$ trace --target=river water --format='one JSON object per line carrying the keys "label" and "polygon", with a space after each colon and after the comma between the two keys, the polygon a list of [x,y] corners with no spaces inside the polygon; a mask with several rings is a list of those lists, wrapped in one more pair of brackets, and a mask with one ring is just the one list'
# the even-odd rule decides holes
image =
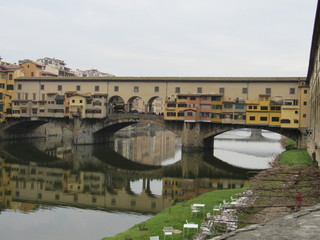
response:
{"label": "river water", "polygon": [[79,240],[96,239],[114,235],[127,229],[136,224],[144,221],[163,209],[172,206],[175,202],[187,200],[216,189],[241,188],[247,181],[247,172],[268,168],[275,156],[283,151],[280,135],[271,132],[246,129],[235,130],[216,136],[214,144],[214,151],[188,152],[181,151],[181,139],[170,132],[155,126],[138,125],[121,130],[117,133],[113,142],[108,144],[86,145],[72,145],[70,139],[57,136],[43,139],[24,140],[0,143],[0,164],[1,170],[0,181],[1,204],[0,221],[0,239],[49,240],[75,239]]}

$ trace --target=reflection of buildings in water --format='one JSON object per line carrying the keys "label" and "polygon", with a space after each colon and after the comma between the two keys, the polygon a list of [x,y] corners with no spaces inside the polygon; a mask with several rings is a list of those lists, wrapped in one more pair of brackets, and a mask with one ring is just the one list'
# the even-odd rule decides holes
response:
{"label": "reflection of buildings in water", "polygon": [[206,178],[200,179],[192,179],[170,178],[163,178],[162,194],[164,198],[172,199],[176,202],[177,201],[185,201],[196,197],[202,194],[215,190],[221,189],[225,189],[242,188],[247,181],[245,180],[223,179],[210,179]]}
{"label": "reflection of buildings in water", "polygon": [[147,183],[143,188],[141,194],[133,194],[130,190],[130,181],[119,177],[119,181],[103,173],[97,172],[87,172],[81,171],[76,174],[71,171],[57,168],[50,168],[37,166],[34,162],[28,165],[12,164],[7,164],[1,158],[0,162],[1,166],[0,191],[0,205],[5,208],[18,209],[25,212],[34,210],[38,208],[38,204],[42,203],[50,205],[65,205],[113,210],[155,213],[172,205],[172,200],[154,196],[150,194],[150,189],[146,188]]}
{"label": "reflection of buildings in water", "polygon": [[136,126],[128,127],[124,130],[118,132],[120,133],[116,133],[117,138],[115,140],[115,151],[119,153],[125,157],[133,161],[145,164],[154,165],[161,165],[162,162],[171,157],[174,157],[176,149],[175,149],[177,138],[173,133],[155,126],[145,125],[140,125]]}

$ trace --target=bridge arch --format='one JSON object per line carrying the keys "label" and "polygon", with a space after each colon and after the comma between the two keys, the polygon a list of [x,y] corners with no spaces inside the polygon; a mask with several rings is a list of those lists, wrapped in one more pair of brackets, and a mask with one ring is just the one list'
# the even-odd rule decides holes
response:
{"label": "bridge arch", "polygon": [[109,98],[107,108],[109,113],[117,113],[124,112],[125,110],[125,103],[122,97],[118,96],[119,95],[115,95]]}
{"label": "bridge arch", "polygon": [[128,99],[127,104],[127,112],[134,112],[136,111],[140,113],[145,113],[146,111],[146,105],[144,99],[139,96],[132,96],[132,97]]}
{"label": "bridge arch", "polygon": [[152,97],[148,100],[146,108],[148,110],[145,112],[149,113],[162,114],[164,111],[164,107],[163,109],[164,104],[164,100],[160,97],[159,96],[155,96],[153,97]]}
{"label": "bridge arch", "polygon": [[259,126],[251,125],[253,126],[248,126],[238,125],[240,126],[235,125],[229,126],[231,125],[220,125],[222,126],[218,127],[212,129],[204,134],[204,143],[207,149],[208,148],[212,148],[214,139],[214,137],[226,132],[237,129],[255,129],[266,130],[271,132],[280,134],[281,135],[289,138],[292,139],[298,143],[301,141],[301,132],[297,129],[289,129],[291,128],[286,129],[282,128],[282,129],[278,128],[274,128],[266,126]]}

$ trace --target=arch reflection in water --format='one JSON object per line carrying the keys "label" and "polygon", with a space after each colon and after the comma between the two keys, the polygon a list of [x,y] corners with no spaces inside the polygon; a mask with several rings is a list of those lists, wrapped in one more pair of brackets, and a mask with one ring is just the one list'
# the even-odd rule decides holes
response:
{"label": "arch reflection in water", "polygon": [[[1,181],[11,183],[0,185],[6,187],[1,190],[8,199],[2,203],[10,208],[11,201],[42,203],[57,205],[65,205],[123,211],[131,211],[145,213],[155,213],[171,205],[176,201],[185,200],[207,191],[228,186],[234,187],[243,185],[246,169],[236,168],[224,169],[222,162],[218,162],[207,152],[182,154],[182,160],[167,166],[148,165],[128,160],[105,145],[76,146],[70,151],[70,147],[65,147],[65,153],[61,153],[61,148],[55,152],[50,145],[30,141],[32,142],[1,143],[1,154],[8,157],[1,159],[1,166],[3,173]],[[141,191],[132,191],[131,184],[137,181],[141,182]],[[174,181],[179,188],[173,191],[169,189],[168,181]],[[155,192],[150,186],[154,180],[163,186],[154,186]],[[22,158],[20,149],[23,145],[25,158]],[[46,146],[43,152],[39,150],[38,146]],[[184,192],[188,192],[185,196],[181,197]],[[226,180],[214,180],[224,178]],[[189,187],[191,181],[193,186]],[[194,194],[189,193],[194,190]]]}
{"label": "arch reflection in water", "polygon": [[[212,151],[186,153],[179,150],[178,140],[173,134],[158,133],[152,129],[145,133],[153,138],[149,143],[148,151],[141,149],[141,154],[132,153],[129,157],[135,156],[135,160],[128,159],[125,154],[120,154],[114,151],[113,147],[119,146],[120,139],[129,140],[125,137],[115,138],[115,143],[110,145],[83,145],[73,146],[68,139],[59,137],[15,142],[4,142],[0,144],[1,163],[1,183],[0,188],[2,209],[19,209],[24,212],[37,211],[46,205],[51,210],[58,206],[75,207],[81,209],[96,209],[117,214],[127,214],[134,212],[138,214],[154,214],[178,201],[188,200],[200,194],[217,189],[242,187],[246,180],[246,174],[248,169],[232,166],[213,157]],[[136,134],[136,142],[134,146],[138,146],[146,142],[144,134]],[[158,155],[151,151],[153,145],[159,153],[156,162],[149,156]],[[128,144],[122,149],[137,149]],[[162,153],[164,149],[169,145],[169,153]],[[160,140],[154,139],[161,135]],[[108,236],[105,232],[103,236]]]}

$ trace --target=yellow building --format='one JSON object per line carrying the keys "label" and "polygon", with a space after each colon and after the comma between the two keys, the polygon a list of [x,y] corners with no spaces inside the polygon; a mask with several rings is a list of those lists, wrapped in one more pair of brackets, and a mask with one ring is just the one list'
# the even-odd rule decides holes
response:
{"label": "yellow building", "polygon": [[246,122],[247,124],[258,125],[269,125],[270,117],[269,111],[270,109],[270,95],[259,95],[259,99],[257,100],[246,101]]}
{"label": "yellow building", "polygon": [[213,95],[211,101],[212,99],[211,105],[212,103],[212,109],[211,118],[212,122],[222,122],[221,116],[222,112],[223,97],[223,95],[215,95],[214,97]]}
{"label": "yellow building", "polygon": [[42,75],[42,65],[39,63],[29,60],[23,60],[21,63],[22,69],[23,67],[24,76],[27,77],[41,77]]}
{"label": "yellow building", "polygon": [[70,96],[70,107],[69,105],[70,118],[75,117],[79,117],[84,118],[86,115],[86,105],[88,96],[76,94],[72,96]]}
{"label": "yellow building", "polygon": [[14,80],[15,78],[24,76],[22,70],[20,66],[4,62],[0,62],[0,122],[4,121],[6,117],[11,117],[12,115],[12,101],[14,96],[15,90],[15,82]]}
{"label": "yellow building", "polygon": [[284,101],[284,105],[281,106],[281,128],[299,128],[299,109],[298,100],[296,99],[285,99]]}

